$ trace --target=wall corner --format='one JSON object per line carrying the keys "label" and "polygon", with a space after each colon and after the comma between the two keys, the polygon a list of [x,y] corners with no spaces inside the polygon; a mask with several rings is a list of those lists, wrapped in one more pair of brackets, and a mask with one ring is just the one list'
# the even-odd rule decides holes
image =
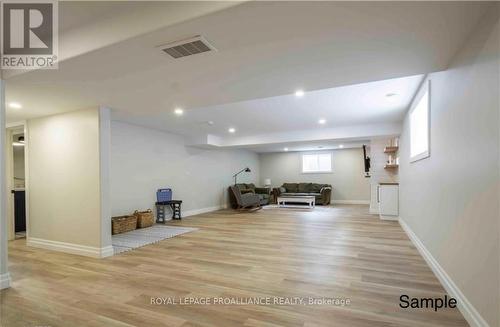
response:
{"label": "wall corner", "polygon": [[110,187],[110,162],[111,140],[111,110],[108,108],[103,106],[99,106],[99,171],[100,207],[100,219],[101,223],[100,230],[101,236],[100,240],[101,252],[101,257],[112,255],[113,251],[111,243],[111,210]]}

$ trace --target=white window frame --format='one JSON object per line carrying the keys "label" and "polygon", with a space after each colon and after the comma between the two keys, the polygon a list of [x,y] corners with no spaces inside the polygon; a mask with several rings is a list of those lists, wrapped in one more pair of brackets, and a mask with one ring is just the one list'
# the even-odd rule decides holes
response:
{"label": "white window frame", "polygon": [[[410,158],[410,163],[414,162],[430,157],[430,153],[431,123],[431,83],[428,79],[423,85],[417,94],[417,95],[412,103],[408,118],[409,122],[408,121],[410,132],[409,130],[410,143],[409,141],[410,150],[409,148]],[[413,156],[411,154],[411,140],[412,134],[411,115],[426,93],[428,94],[427,101],[428,101],[427,108],[427,150]]]}
{"label": "white window frame", "polygon": [[[305,174],[331,174],[333,171],[333,153],[331,152],[307,152],[305,153],[301,153],[300,158],[300,173]],[[330,169],[327,171],[320,171],[304,172],[303,161],[303,157],[306,155],[324,155],[329,153],[330,157]]]}

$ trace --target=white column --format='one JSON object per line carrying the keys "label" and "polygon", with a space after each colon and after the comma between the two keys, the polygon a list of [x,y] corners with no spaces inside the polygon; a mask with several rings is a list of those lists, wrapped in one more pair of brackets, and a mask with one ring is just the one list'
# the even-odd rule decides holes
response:
{"label": "white column", "polygon": [[6,136],[5,111],[5,92],[4,81],[0,79],[0,130],[1,128],[0,137],[0,289],[8,288],[10,285],[10,276],[8,270],[8,262],[7,239],[8,235],[7,230],[7,221],[6,217],[7,213],[6,206],[6,200],[7,194],[5,172],[6,174],[5,159],[5,140]]}
{"label": "white column", "polygon": [[109,108],[101,107],[99,109],[99,142],[100,172],[100,187],[101,229],[101,257],[105,257],[113,255],[113,249],[111,241],[111,221],[110,176],[110,158],[111,136],[111,112]]}

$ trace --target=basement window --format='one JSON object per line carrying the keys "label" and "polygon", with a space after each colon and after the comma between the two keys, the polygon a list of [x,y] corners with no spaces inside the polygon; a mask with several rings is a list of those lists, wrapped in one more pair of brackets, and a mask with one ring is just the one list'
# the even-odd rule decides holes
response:
{"label": "basement window", "polygon": [[430,82],[427,82],[424,87],[420,92],[414,103],[415,104],[411,110],[409,115],[410,131],[410,162],[412,162],[429,157],[430,121]]}
{"label": "basement window", "polygon": [[319,154],[302,154],[302,173],[328,173],[332,172],[332,153],[323,153]]}

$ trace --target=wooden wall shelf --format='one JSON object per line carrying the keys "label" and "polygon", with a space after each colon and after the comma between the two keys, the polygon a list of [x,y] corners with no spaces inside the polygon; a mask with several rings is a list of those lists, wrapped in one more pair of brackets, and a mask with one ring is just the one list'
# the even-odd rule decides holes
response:
{"label": "wooden wall shelf", "polygon": [[397,164],[386,164],[384,167],[384,169],[394,169],[399,167],[399,165]]}
{"label": "wooden wall shelf", "polygon": [[384,153],[394,153],[398,151],[398,146],[389,146],[384,148]]}

